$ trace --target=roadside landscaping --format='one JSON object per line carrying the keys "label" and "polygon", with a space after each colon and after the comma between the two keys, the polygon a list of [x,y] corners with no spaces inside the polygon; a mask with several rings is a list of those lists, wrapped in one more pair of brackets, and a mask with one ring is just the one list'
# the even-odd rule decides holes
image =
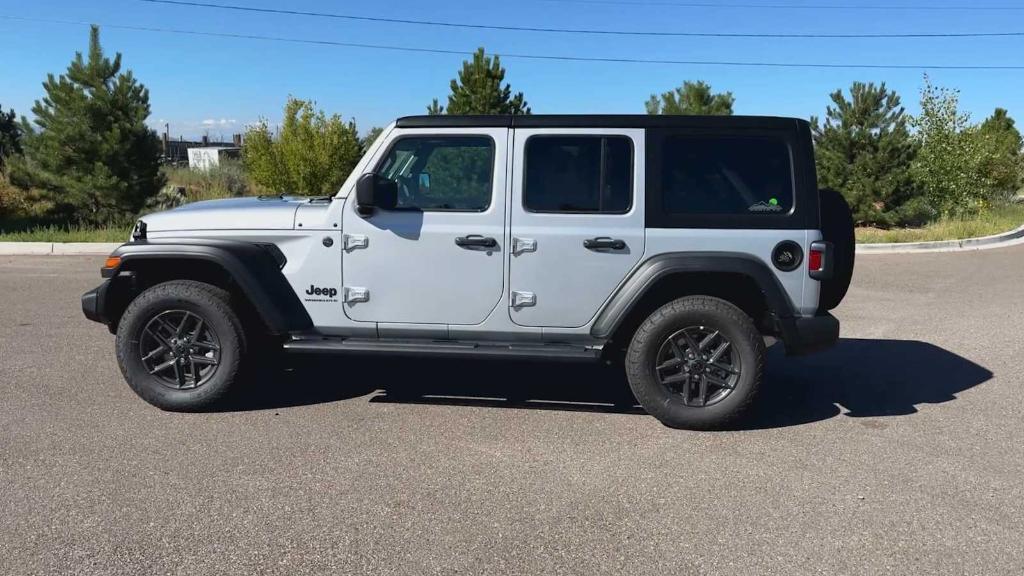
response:
{"label": "roadside landscaping", "polygon": [[884,229],[869,227],[859,227],[855,229],[857,244],[922,242],[929,241],[954,240],[987,236],[1007,232],[1024,225],[1024,204],[1012,204],[982,212],[972,216],[943,218],[922,227]]}
{"label": "roadside landscaping", "polygon": [[78,226],[62,226],[51,225],[47,226],[36,226],[17,231],[7,231],[0,228],[0,242],[99,242],[106,243],[127,241],[132,229],[131,225],[121,227],[117,226],[94,228]]}

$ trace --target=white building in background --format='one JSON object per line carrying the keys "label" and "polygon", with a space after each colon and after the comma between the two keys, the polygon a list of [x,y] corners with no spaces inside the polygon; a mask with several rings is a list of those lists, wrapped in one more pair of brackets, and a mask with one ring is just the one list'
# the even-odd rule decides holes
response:
{"label": "white building in background", "polygon": [[240,155],[241,148],[235,147],[194,147],[187,150],[189,165],[190,169],[204,171],[220,166],[221,162],[226,159],[237,159]]}

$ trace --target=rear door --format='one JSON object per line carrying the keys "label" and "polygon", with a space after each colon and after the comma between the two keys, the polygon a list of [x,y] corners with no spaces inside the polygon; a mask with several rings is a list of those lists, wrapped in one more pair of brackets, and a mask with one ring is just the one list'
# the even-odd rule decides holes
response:
{"label": "rear door", "polygon": [[641,257],[644,251],[644,131],[640,129],[541,129],[514,129],[512,193],[510,212],[511,239],[510,252],[510,314],[512,321],[521,326],[574,328],[584,326],[592,320],[602,305]]}

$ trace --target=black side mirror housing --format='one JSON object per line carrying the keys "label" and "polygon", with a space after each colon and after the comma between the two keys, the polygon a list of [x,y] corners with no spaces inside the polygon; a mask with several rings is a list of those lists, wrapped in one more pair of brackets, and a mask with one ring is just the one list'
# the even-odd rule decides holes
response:
{"label": "black side mirror housing", "polygon": [[393,210],[397,207],[398,186],[396,182],[375,173],[365,173],[358,179],[356,187],[356,206],[360,215],[365,216],[371,215],[376,207],[387,210]]}

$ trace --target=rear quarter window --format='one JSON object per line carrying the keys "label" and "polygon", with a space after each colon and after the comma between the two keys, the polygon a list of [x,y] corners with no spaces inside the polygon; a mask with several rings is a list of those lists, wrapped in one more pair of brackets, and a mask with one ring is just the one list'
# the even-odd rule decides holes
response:
{"label": "rear quarter window", "polygon": [[792,159],[789,145],[782,139],[769,137],[672,135],[665,138],[661,147],[660,177],[661,207],[666,214],[689,215],[724,215],[752,217],[789,214],[793,209],[794,193]]}
{"label": "rear quarter window", "polygon": [[707,122],[694,122],[692,127],[685,125],[647,128],[645,138],[645,223],[648,228],[791,229],[815,229],[819,223],[813,152],[809,126],[795,120],[791,126],[781,124],[777,127],[715,126]]}

